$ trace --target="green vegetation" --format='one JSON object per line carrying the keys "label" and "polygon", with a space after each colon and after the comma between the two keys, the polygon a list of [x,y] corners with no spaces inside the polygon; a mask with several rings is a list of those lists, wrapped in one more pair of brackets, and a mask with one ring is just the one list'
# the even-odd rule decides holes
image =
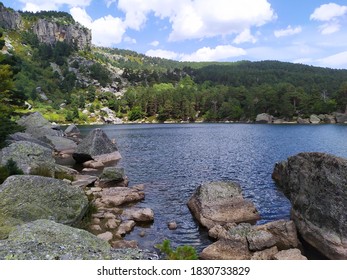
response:
{"label": "green vegetation", "polygon": [[[160,121],[253,121],[258,114],[265,113],[287,120],[293,120],[313,114],[330,114],[334,112],[345,112],[347,108],[347,71],[274,61],[206,62],[181,62],[155,57],[150,57],[128,50],[94,47],[90,50],[77,50],[76,46],[61,42],[51,45],[40,43],[36,35],[29,28],[18,31],[5,31],[14,48],[9,55],[0,54],[0,117],[2,125],[0,131],[0,145],[4,143],[5,135],[19,129],[14,122],[17,112],[28,112],[20,106],[26,98],[36,111],[40,111],[50,122],[65,123],[85,123],[97,121],[108,115],[102,108],[107,107],[113,110],[115,116],[132,121],[145,120]],[[49,11],[39,13],[21,12],[25,26],[30,26],[41,17],[62,24],[74,24],[73,18],[67,13]],[[0,48],[4,47],[4,39],[0,43]]]}
{"label": "green vegetation", "polygon": [[22,170],[18,167],[16,162],[14,161],[15,160],[9,159],[4,166],[0,166],[0,184],[2,184],[9,176],[16,175],[20,175],[24,174]]}
{"label": "green vegetation", "polygon": [[[21,128],[12,120],[15,115],[15,110],[21,106],[25,100],[25,96],[21,92],[16,89],[14,81],[15,77],[15,74],[19,72],[20,68],[19,64],[20,64],[18,57],[4,54],[0,53],[0,124],[1,122],[0,131],[0,148],[4,146],[7,135],[21,130]],[[2,49],[5,44],[2,31],[0,29],[0,49]]]}
{"label": "green vegetation", "polygon": [[182,246],[178,246],[176,249],[172,249],[170,240],[165,239],[161,244],[156,245],[156,248],[160,250],[165,255],[168,260],[197,260],[198,256],[196,250],[191,246],[186,245]]}

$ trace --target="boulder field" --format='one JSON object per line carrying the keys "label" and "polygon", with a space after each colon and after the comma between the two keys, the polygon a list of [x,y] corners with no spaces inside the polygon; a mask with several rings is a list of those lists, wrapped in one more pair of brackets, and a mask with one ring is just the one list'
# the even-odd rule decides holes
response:
{"label": "boulder field", "polygon": [[[128,187],[128,182],[124,169],[115,166],[121,157],[115,142],[110,140],[101,129],[95,129],[84,139],[80,139],[80,133],[76,125],[71,125],[64,132],[57,126],[51,124],[38,112],[20,118],[18,122],[26,131],[8,136],[8,146],[0,151],[0,165],[6,165],[9,160],[13,160],[25,175],[11,175],[0,186],[0,259],[139,259],[156,259],[158,255],[137,248],[136,242],[123,240],[124,235],[128,233],[139,223],[153,222],[154,214],[151,209],[134,207],[135,203],[145,198],[143,186]],[[93,176],[85,172],[81,173],[74,169],[56,163],[57,158],[73,157],[77,163],[84,163],[85,159],[89,161],[88,165],[98,176]]]}

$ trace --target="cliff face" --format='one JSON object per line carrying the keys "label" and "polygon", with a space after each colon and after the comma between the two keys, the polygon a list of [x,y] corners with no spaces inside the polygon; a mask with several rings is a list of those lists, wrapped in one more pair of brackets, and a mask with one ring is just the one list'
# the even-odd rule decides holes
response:
{"label": "cliff face", "polygon": [[39,19],[34,25],[32,29],[35,34],[36,34],[38,38],[41,43],[51,44],[55,44],[57,42],[61,42],[65,41],[66,43],[76,45],[78,49],[86,49],[91,47],[91,31],[77,23],[70,25],[64,25],[44,19]]}
{"label": "cliff face", "polygon": [[[91,47],[91,31],[78,23],[71,24],[67,24],[56,22],[52,19],[40,18],[32,25],[31,30],[36,34],[38,38],[41,43],[50,44],[54,44],[59,41],[61,42],[65,42],[72,45],[76,45],[78,49],[87,49]],[[23,30],[24,26],[23,22],[23,18],[20,13],[12,10],[5,7],[0,3],[0,27],[6,29]]]}
{"label": "cliff face", "polygon": [[21,15],[19,13],[12,10],[8,9],[5,7],[0,3],[0,27],[7,29],[21,29],[23,25],[23,23]]}

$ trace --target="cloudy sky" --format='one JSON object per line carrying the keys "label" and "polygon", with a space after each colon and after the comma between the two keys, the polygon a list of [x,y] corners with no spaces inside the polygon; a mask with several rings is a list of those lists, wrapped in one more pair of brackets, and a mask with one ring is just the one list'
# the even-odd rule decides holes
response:
{"label": "cloudy sky", "polygon": [[18,10],[36,11],[43,10],[56,10],[70,12],[76,20],[92,30],[93,40],[94,45],[129,49],[152,56],[156,56],[183,61],[201,61],[276,60],[303,63],[313,65],[336,68],[347,68],[347,0],[284,0],[97,0],[2,0],[5,6]]}

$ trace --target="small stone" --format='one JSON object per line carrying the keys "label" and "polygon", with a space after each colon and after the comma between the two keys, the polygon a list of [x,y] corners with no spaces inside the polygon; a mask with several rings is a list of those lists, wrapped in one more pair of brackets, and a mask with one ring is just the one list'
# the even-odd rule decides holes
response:
{"label": "small stone", "polygon": [[101,220],[98,218],[93,218],[91,222],[93,223],[91,224],[100,224]]}
{"label": "small stone", "polygon": [[134,248],[132,249],[138,248],[138,242],[134,240],[129,241],[125,240],[118,240],[120,241],[116,241],[112,242],[111,246],[114,248],[121,249]]}
{"label": "small stone", "polygon": [[108,229],[114,229],[118,228],[119,224],[120,226],[121,221],[116,219],[110,219],[106,222],[105,227]]}
{"label": "small stone", "polygon": [[98,187],[92,187],[90,190],[93,192],[98,192],[102,191],[102,188]]}
{"label": "small stone", "polygon": [[93,232],[101,232],[102,230],[100,226],[101,225],[92,225],[88,228]]}
{"label": "small stone", "polygon": [[106,212],[104,216],[105,219],[115,219],[116,217],[113,213],[107,212]]}
{"label": "small stone", "polygon": [[108,231],[97,235],[97,237],[103,240],[108,241],[112,240],[113,236],[114,235],[110,232]]}
{"label": "small stone", "polygon": [[140,232],[139,235],[141,237],[142,237],[146,236],[146,232],[144,230]]}
{"label": "small stone", "polygon": [[176,222],[174,220],[173,222],[170,222],[168,223],[168,227],[170,230],[174,230],[178,228],[176,227],[178,227]]}

